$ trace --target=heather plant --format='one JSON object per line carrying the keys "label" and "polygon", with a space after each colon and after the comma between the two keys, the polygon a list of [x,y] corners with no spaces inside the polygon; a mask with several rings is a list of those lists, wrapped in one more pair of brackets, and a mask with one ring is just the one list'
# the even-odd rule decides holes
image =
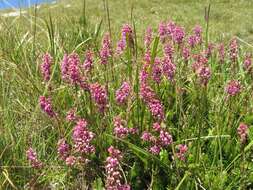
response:
{"label": "heather plant", "polygon": [[[81,43],[76,47],[67,44],[61,49],[53,30],[54,26],[47,23],[50,42],[48,50],[39,50],[37,59],[38,65],[24,71],[31,76],[27,82],[34,84],[35,95],[27,98],[33,105],[33,110],[20,102],[17,106],[29,113],[30,129],[18,132],[26,134],[20,142],[25,146],[19,146],[21,164],[28,168],[20,170],[13,168],[14,181],[9,179],[7,169],[2,172],[6,179],[1,187],[8,182],[13,189],[15,185],[30,189],[104,189],[113,190],[148,189],[251,189],[253,185],[252,158],[253,135],[251,127],[253,123],[252,112],[252,84],[253,80],[252,53],[247,51],[235,36],[229,41],[211,41],[208,36],[208,23],[209,15],[205,15],[207,27],[197,23],[189,29],[170,19],[160,21],[157,26],[148,26],[139,37],[137,32],[138,28],[134,20],[124,24],[114,37],[110,27],[110,19],[107,12],[108,31],[106,26],[99,25],[93,34],[90,30],[87,22],[79,29]],[[17,161],[6,148],[0,156],[4,158],[4,163],[13,164]],[[86,44],[81,33],[89,36]],[[18,76],[22,78],[22,67]],[[24,86],[23,92],[29,91]],[[23,182],[18,181],[24,176]]]}

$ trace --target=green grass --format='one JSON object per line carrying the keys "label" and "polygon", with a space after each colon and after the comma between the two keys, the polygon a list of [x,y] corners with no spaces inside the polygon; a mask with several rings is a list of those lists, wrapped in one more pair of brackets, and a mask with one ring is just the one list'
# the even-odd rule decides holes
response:
{"label": "green grass", "polygon": [[[87,0],[85,9],[81,0],[64,0],[55,5],[43,5],[38,9],[33,8],[27,9],[28,13],[18,17],[0,17],[0,151],[0,189],[25,189],[33,187],[39,189],[74,189],[87,187],[91,182],[82,177],[88,173],[93,177],[104,178],[101,168],[107,155],[104,149],[109,146],[111,142],[117,140],[109,134],[102,134],[97,143],[101,151],[100,159],[94,161],[100,165],[83,174],[79,168],[70,169],[57,159],[56,145],[59,137],[56,127],[59,124],[42,113],[38,104],[38,97],[43,94],[52,95],[54,106],[62,116],[72,104],[78,105],[81,113],[94,122],[92,129],[96,130],[103,125],[111,127],[112,123],[112,116],[120,113],[124,116],[128,115],[124,109],[120,109],[114,104],[110,113],[101,121],[97,115],[93,116],[87,114],[90,110],[85,107],[89,101],[88,96],[84,95],[82,99],[77,96],[76,89],[70,88],[60,81],[59,64],[65,52],[70,53],[75,51],[83,58],[83,54],[88,47],[95,49],[99,47],[102,36],[108,30],[108,21],[102,0]],[[152,155],[142,147],[138,140],[118,140],[119,147],[125,149],[125,155],[130,161],[123,166],[127,169],[126,175],[134,182],[138,181],[138,176],[143,176],[148,187],[152,183],[152,189],[163,189],[160,184],[168,184],[169,189],[191,189],[203,187],[207,189],[234,189],[243,188],[247,185],[252,185],[251,142],[245,148],[247,162],[243,161],[244,153],[240,151],[240,147],[236,133],[237,126],[241,121],[251,124],[252,110],[251,85],[253,79],[246,79],[245,74],[241,71],[235,76],[231,75],[224,66],[222,73],[217,69],[215,60],[211,63],[214,73],[207,96],[209,113],[208,118],[204,115],[205,109],[198,104],[205,101],[193,85],[188,88],[189,95],[187,111],[180,120],[181,115],[177,112],[180,102],[175,104],[167,101],[166,124],[176,138],[175,145],[184,142],[189,142],[189,152],[188,164],[178,163],[173,164],[166,154],[157,157]],[[230,37],[237,36],[241,39],[242,52],[246,50],[252,52],[253,38],[253,2],[249,0],[216,0],[212,1],[198,0],[138,0],[134,1],[114,0],[108,0],[111,31],[114,44],[119,38],[121,26],[125,23],[135,23],[138,45],[138,63],[142,63],[143,43],[143,35],[147,26],[157,27],[160,21],[173,20],[190,32],[195,24],[201,24],[205,29],[204,10],[210,2],[211,6],[209,34],[209,41],[218,42],[224,41],[227,46]],[[243,95],[238,98],[235,105],[223,105],[224,96],[223,91],[224,84],[230,79],[235,77],[242,80],[245,87]],[[39,67],[43,53],[49,51],[54,58],[54,75],[51,81],[53,91],[48,90],[48,86],[43,83],[40,74]],[[38,171],[31,168],[26,159],[25,152],[29,146],[35,147],[38,152],[40,159],[46,163],[45,169]],[[121,60],[116,60],[115,65],[116,80],[110,79],[111,94],[110,100],[113,100],[113,90],[119,87],[121,81],[128,76],[121,64]],[[164,89],[172,92],[165,94],[164,100],[169,97],[178,98],[172,86],[164,84]],[[61,125],[70,141],[72,125],[63,122]],[[143,119],[146,128],[152,122],[146,110]],[[100,78],[101,66],[96,66],[94,73],[100,76],[98,81],[105,82]],[[130,125],[135,124],[136,115],[130,113]],[[200,136],[197,136],[200,127],[203,127]],[[134,103],[134,108],[138,109],[139,105]],[[203,152],[197,152],[199,145]],[[166,176],[165,183],[161,176]],[[100,63],[98,57],[95,63]],[[178,129],[182,123],[183,129]],[[65,7],[68,3],[72,7]],[[97,180],[98,187],[101,182]],[[161,47],[159,44],[159,56]]]}

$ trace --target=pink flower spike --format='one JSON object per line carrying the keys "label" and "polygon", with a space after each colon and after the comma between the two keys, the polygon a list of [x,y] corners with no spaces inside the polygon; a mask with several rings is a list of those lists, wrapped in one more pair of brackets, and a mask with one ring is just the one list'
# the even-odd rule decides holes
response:
{"label": "pink flower spike", "polygon": [[241,143],[244,144],[246,142],[248,135],[249,132],[248,129],[249,128],[246,124],[242,123],[241,123],[238,128],[237,131],[238,134],[240,138]]}
{"label": "pink flower spike", "polygon": [[50,69],[50,68],[52,64],[52,58],[50,54],[49,53],[45,53],[47,54],[44,54],[42,59],[43,61],[41,65],[40,66],[41,72],[44,79],[44,81],[49,81],[51,72]]}

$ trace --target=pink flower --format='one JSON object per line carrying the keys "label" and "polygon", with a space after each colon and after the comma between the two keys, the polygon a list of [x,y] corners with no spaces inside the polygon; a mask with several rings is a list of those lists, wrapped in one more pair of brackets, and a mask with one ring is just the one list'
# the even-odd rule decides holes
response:
{"label": "pink flower", "polygon": [[26,151],[26,155],[28,160],[32,166],[33,167],[39,169],[37,168],[42,168],[43,164],[37,157],[37,155],[36,151],[35,151],[31,148],[30,148]]}
{"label": "pink flower", "polygon": [[173,140],[172,141],[172,136],[167,132],[163,130],[160,130],[160,133],[159,140],[161,144],[161,146],[164,146],[165,147],[171,144],[172,144]]}
{"label": "pink flower", "polygon": [[125,104],[127,102],[127,98],[129,97],[131,91],[131,87],[129,83],[127,82],[123,82],[123,83],[120,88],[116,91],[116,100],[118,104]]}
{"label": "pink flower", "polygon": [[181,144],[177,146],[179,147],[177,147],[178,149],[178,153],[177,151],[176,155],[180,160],[185,161],[185,154],[186,154],[188,149],[187,145]]}
{"label": "pink flower", "polygon": [[230,59],[232,62],[236,62],[238,55],[239,48],[238,45],[236,38],[233,38],[230,42],[229,49],[229,53]]}
{"label": "pink flower", "polygon": [[185,62],[189,60],[190,58],[190,51],[187,47],[183,47],[182,54],[183,58]]}
{"label": "pink flower", "polygon": [[194,55],[194,60],[196,61],[192,64],[192,68],[194,72],[197,72],[201,67],[206,66],[206,65],[208,61],[208,59],[201,54],[196,54],[198,55]]}
{"label": "pink flower", "polygon": [[108,33],[107,32],[104,36],[103,40],[102,41],[102,46],[100,50],[100,54],[101,64],[105,65],[106,64],[108,63],[109,57],[111,57],[112,53],[111,46],[111,42],[110,37]]}
{"label": "pink flower", "polygon": [[122,177],[120,171],[120,161],[122,158],[121,152],[117,149],[112,146],[108,148],[108,151],[110,155],[106,160],[106,167],[105,165],[106,173],[106,189],[109,190],[130,190],[130,186],[127,184],[122,184],[121,179],[122,181]]}
{"label": "pink flower", "polygon": [[74,156],[68,156],[65,161],[66,165],[70,166],[74,166],[77,160],[78,159]]}
{"label": "pink flower", "polygon": [[52,56],[51,58],[50,54],[46,53],[47,54],[44,54],[42,59],[43,61],[40,67],[42,75],[44,79],[44,81],[49,81],[50,77],[50,72],[51,74],[50,68],[52,64]]}
{"label": "pink flower", "polygon": [[126,123],[126,121],[124,121],[118,116],[114,118],[114,133],[117,137],[121,138],[125,138],[129,133],[129,132],[128,128],[124,127],[123,123]]}
{"label": "pink flower", "polygon": [[144,41],[144,42],[146,49],[149,49],[152,41],[153,40],[152,35],[152,28],[150,27],[149,26],[146,30]]}
{"label": "pink flower", "polygon": [[161,82],[162,72],[161,64],[161,60],[159,58],[155,58],[155,59],[152,71],[152,77],[154,81],[158,84]]}
{"label": "pink flower", "polygon": [[68,79],[69,67],[69,59],[67,54],[64,54],[63,61],[62,59],[61,66],[61,72],[62,78],[63,80],[67,80]]}
{"label": "pink flower", "polygon": [[157,155],[160,153],[161,149],[161,147],[157,145],[152,145],[154,146],[151,146],[149,150],[152,154]]}
{"label": "pink flower", "polygon": [[176,27],[176,24],[172,21],[170,21],[168,22],[166,28],[167,26],[167,33],[172,39],[172,36]]}
{"label": "pink flower", "polygon": [[173,46],[168,43],[165,45],[164,46],[164,52],[165,56],[170,58],[172,61],[174,51]]}
{"label": "pink flower", "polygon": [[76,112],[76,108],[74,108],[70,110],[67,112],[66,120],[69,121],[75,121],[77,119]]}
{"label": "pink flower", "polygon": [[70,152],[70,148],[65,139],[61,139],[59,140],[57,145],[58,145],[57,151],[59,156],[62,160],[64,160],[68,157]]}
{"label": "pink flower", "polygon": [[199,68],[197,72],[198,76],[200,80],[200,83],[204,86],[206,86],[211,76],[211,72],[209,67],[205,66],[203,66]]}
{"label": "pink flower", "polygon": [[176,67],[172,62],[172,60],[168,57],[164,57],[163,62],[163,72],[166,77],[170,80],[172,81],[175,75],[176,71]]}
{"label": "pink flower", "polygon": [[238,128],[237,131],[238,134],[240,138],[241,143],[244,144],[246,142],[248,135],[248,128],[249,128],[246,124],[242,123],[241,123]]}
{"label": "pink flower", "polygon": [[193,30],[195,35],[201,37],[202,33],[202,27],[200,25],[196,25]]}
{"label": "pink flower", "polygon": [[90,72],[93,66],[93,52],[90,50],[89,49],[86,53],[85,61],[84,61],[83,65],[83,69],[88,72]]}
{"label": "pink flower", "polygon": [[56,116],[56,114],[53,110],[51,100],[50,98],[46,98],[45,96],[40,96],[39,101],[41,109],[51,117],[52,117]]}
{"label": "pink flower", "polygon": [[240,93],[241,89],[241,86],[239,81],[235,80],[231,80],[231,82],[230,80],[225,88],[226,93],[230,96],[235,96]]}
{"label": "pink flower", "polygon": [[162,22],[159,24],[159,28],[158,31],[161,42],[164,43],[165,41],[165,37],[166,39],[167,33],[166,24]]}
{"label": "pink flower", "polygon": [[177,43],[177,44],[181,44],[182,43],[185,36],[185,32],[183,28],[179,26],[176,26],[174,29],[173,34],[172,32],[172,37],[173,41]]}
{"label": "pink flower", "polygon": [[194,35],[192,35],[188,37],[188,43],[191,48],[194,48],[198,43],[198,37]]}
{"label": "pink flower", "polygon": [[99,111],[103,113],[105,110],[107,106],[108,102],[107,92],[106,91],[104,87],[97,83],[95,83],[90,85],[90,90],[93,101],[94,101],[99,109]]}
{"label": "pink flower", "polygon": [[147,141],[147,142],[151,141],[152,134],[146,131],[144,131],[141,137],[141,138],[143,141]]}
{"label": "pink flower", "polygon": [[157,123],[154,123],[152,127],[155,131],[160,132],[161,131],[161,127],[159,123],[155,122]]}
{"label": "pink flower", "polygon": [[218,53],[219,61],[220,63],[224,63],[225,55],[225,50],[224,45],[225,44],[221,43],[218,48]]}
{"label": "pink flower", "polygon": [[249,54],[247,54],[244,60],[244,65],[243,66],[244,70],[249,72],[249,70],[250,72],[252,68],[252,64],[251,55]]}
{"label": "pink flower", "polygon": [[148,102],[148,106],[151,113],[154,118],[160,121],[164,119],[164,109],[162,103],[157,99],[153,99],[152,101]]}
{"label": "pink flower", "polygon": [[77,152],[85,153],[86,154],[90,154],[95,152],[95,148],[91,143],[91,142],[94,138],[95,134],[94,133],[89,131],[87,127],[87,123],[85,120],[81,119],[77,122],[77,123],[73,130],[73,134],[72,136],[74,143],[74,148],[75,148]]}
{"label": "pink flower", "polygon": [[125,49],[126,47],[126,41],[125,41],[121,39],[117,42],[116,54],[117,53],[119,55],[121,55]]}

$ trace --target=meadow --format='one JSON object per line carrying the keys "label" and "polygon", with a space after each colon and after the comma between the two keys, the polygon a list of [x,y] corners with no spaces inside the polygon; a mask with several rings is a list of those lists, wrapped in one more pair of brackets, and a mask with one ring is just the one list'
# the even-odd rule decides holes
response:
{"label": "meadow", "polygon": [[253,39],[253,2],[249,0],[215,0],[211,1],[199,0],[128,0],[63,0],[56,3],[42,4],[28,8],[16,9],[17,16],[7,16],[12,10],[0,10],[0,189],[99,189],[118,190],[207,189],[221,190],[243,189],[253,189],[253,128],[253,65],[252,61]]}

